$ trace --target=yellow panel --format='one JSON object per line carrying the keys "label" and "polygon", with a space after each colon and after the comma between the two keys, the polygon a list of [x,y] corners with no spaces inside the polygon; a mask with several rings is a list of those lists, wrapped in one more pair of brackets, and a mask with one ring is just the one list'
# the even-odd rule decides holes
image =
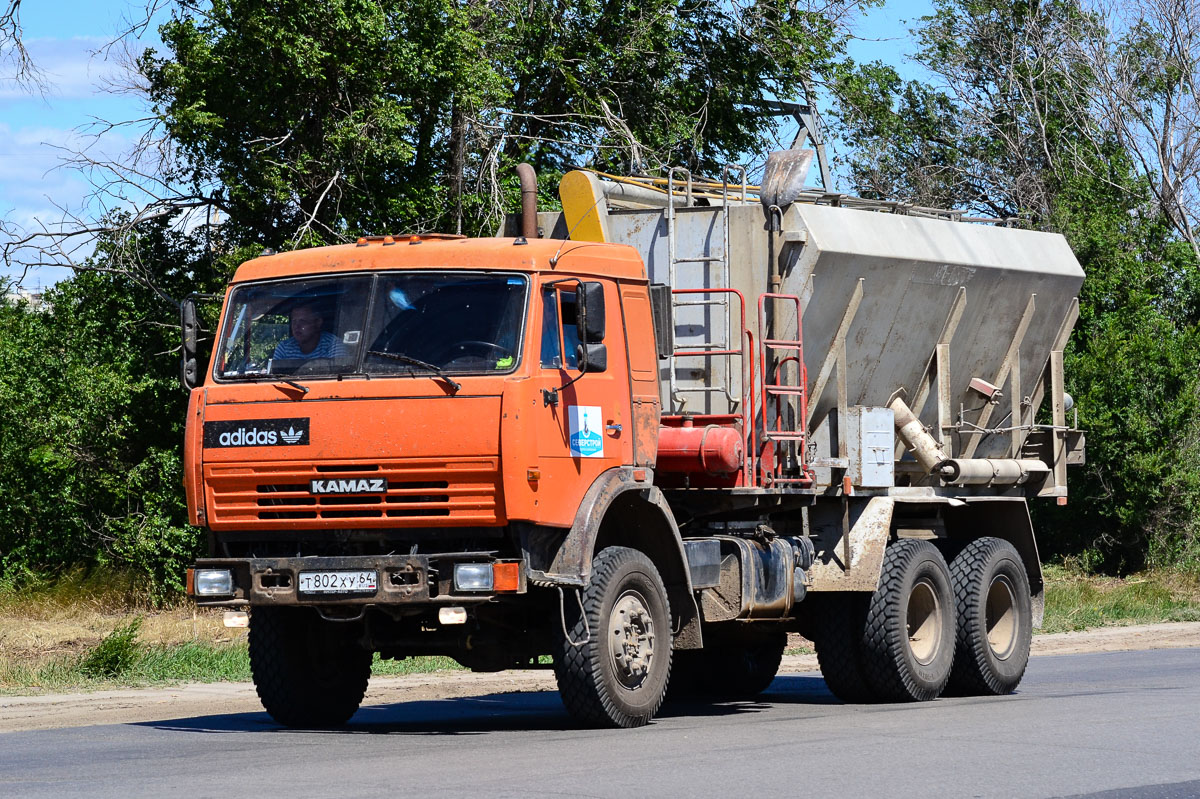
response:
{"label": "yellow panel", "polygon": [[559,192],[567,228],[570,233],[570,239],[577,241],[607,242],[607,205],[601,192],[597,178],[592,173],[576,170],[565,174],[560,182]]}

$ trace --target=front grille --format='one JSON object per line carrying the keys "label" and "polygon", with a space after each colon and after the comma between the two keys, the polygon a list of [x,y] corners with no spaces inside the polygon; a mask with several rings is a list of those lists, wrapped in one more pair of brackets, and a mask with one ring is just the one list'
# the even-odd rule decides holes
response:
{"label": "front grille", "polygon": [[[298,465],[260,464],[216,465],[204,467],[211,528],[257,528],[285,521],[289,527],[324,527],[323,521],[353,520],[361,526],[396,527],[428,523],[431,518],[441,518],[447,526],[500,524],[504,522],[497,498],[500,491],[498,458],[464,461],[429,460],[362,464],[349,463]],[[386,491],[377,493],[311,493],[310,479],[324,479],[333,473],[338,480],[386,479]]]}

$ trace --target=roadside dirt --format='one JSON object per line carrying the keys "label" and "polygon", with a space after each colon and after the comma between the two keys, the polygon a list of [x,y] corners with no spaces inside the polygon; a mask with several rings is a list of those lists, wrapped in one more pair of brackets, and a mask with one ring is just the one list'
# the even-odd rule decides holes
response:
{"label": "roadside dirt", "polygon": [[[246,683],[190,684],[173,687],[20,697],[0,697],[0,733],[9,732],[120,723],[150,722],[199,716],[262,712],[252,684]],[[428,674],[373,679],[363,705],[378,705],[505,693],[556,690],[552,671],[517,671],[494,674],[447,671]],[[1032,654],[1042,656],[1091,652],[1193,647],[1200,647],[1200,622],[1192,622],[1105,628],[1087,631],[1035,636]],[[815,654],[785,655],[780,673],[802,673],[818,669]],[[801,639],[789,642],[792,647],[805,645]]]}
{"label": "roadside dirt", "polygon": [[0,606],[0,657],[14,663],[32,665],[58,657],[78,656],[88,651],[116,628],[137,619],[140,624],[138,640],[147,645],[167,645],[193,641],[216,643],[227,642],[241,632],[224,628],[221,611],[189,608],[131,613],[125,606],[93,607],[87,602],[59,604],[50,602],[32,603],[9,602],[6,606]]}

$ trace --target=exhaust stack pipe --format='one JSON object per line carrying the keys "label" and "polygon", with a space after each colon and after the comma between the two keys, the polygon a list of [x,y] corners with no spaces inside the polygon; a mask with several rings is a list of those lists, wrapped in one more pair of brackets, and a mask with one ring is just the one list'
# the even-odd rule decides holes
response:
{"label": "exhaust stack pipe", "polygon": [[522,236],[528,239],[539,238],[539,232],[537,214],[537,180],[534,168],[529,163],[522,163],[517,166],[516,170],[520,180],[522,209]]}

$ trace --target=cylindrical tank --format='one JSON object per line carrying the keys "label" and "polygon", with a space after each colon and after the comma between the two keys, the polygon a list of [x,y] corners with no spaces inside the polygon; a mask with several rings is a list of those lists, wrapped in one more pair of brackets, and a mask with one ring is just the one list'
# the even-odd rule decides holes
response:
{"label": "cylindrical tank", "polygon": [[744,456],[741,433],[733,426],[710,424],[700,427],[696,427],[692,419],[685,419],[681,426],[662,426],[659,431],[658,450],[656,469],[663,472],[725,476],[735,473],[741,468]]}

